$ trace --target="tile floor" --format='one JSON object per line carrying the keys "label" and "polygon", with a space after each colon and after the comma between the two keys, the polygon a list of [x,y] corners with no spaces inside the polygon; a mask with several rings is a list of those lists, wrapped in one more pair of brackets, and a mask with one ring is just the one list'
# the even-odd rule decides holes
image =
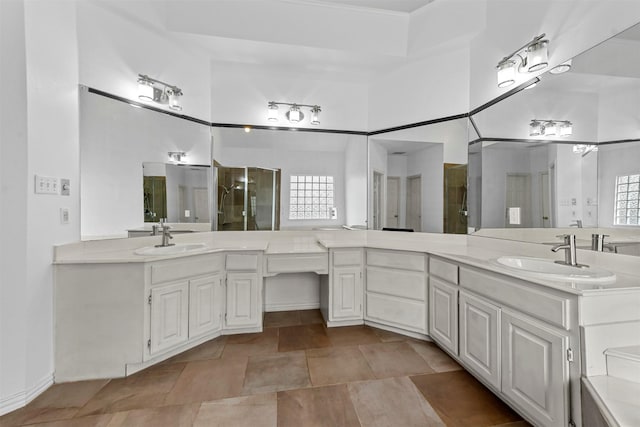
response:
{"label": "tile floor", "polygon": [[326,329],[318,310],[287,312],[265,313],[263,333],[219,337],[162,363],[126,378],[77,382],[54,385],[26,407],[0,417],[1,427],[31,425],[54,427],[195,426],[332,426],[392,426],[521,427],[529,425],[432,343],[423,342],[385,331],[362,326]]}

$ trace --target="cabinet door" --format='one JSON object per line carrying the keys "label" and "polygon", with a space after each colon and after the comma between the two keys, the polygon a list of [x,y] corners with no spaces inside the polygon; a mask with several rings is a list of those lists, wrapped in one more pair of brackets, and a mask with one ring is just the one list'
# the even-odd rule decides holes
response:
{"label": "cabinet door", "polygon": [[431,337],[441,345],[457,356],[458,352],[458,287],[447,283],[431,276],[429,280],[430,285],[429,290],[429,332]]}
{"label": "cabinet door", "polygon": [[499,328],[500,308],[460,290],[459,305],[460,312],[459,317],[460,324],[459,355],[461,360],[471,369],[486,380],[498,390],[500,390],[500,339]]}
{"label": "cabinet door", "polygon": [[533,417],[537,424],[547,426],[566,426],[568,422],[568,369],[566,355],[568,337],[522,315],[503,310],[501,317],[502,351],[502,392],[516,404]]}
{"label": "cabinet door", "polygon": [[220,330],[222,326],[221,317],[223,300],[222,283],[222,274],[215,275],[189,281],[189,338],[193,338],[202,335]]}
{"label": "cabinet door", "polygon": [[258,275],[255,273],[227,273],[225,328],[233,328],[256,327],[261,325],[261,310],[259,298]]}
{"label": "cabinet door", "polygon": [[332,277],[332,308],[331,310],[333,319],[358,319],[363,317],[362,304],[363,295],[362,278],[362,271],[360,267],[334,267]]}
{"label": "cabinet door", "polygon": [[187,341],[188,337],[188,296],[189,286],[187,281],[155,287],[151,289],[151,320],[150,341],[149,350],[151,355],[162,352]]}

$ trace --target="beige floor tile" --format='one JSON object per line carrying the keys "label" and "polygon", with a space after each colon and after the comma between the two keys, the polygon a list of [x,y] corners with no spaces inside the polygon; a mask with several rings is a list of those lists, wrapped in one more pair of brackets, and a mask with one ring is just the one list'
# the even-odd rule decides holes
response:
{"label": "beige floor tile", "polygon": [[42,423],[30,424],[27,426],[40,427],[107,427],[112,419],[114,414],[101,414],[99,415],[94,415],[85,417],[61,420],[57,421]]}
{"label": "beige floor tile", "polygon": [[244,334],[228,336],[222,356],[222,358],[236,358],[246,356],[251,356],[261,354],[276,353],[278,350],[278,336],[279,328],[267,328],[262,333]]}
{"label": "beige floor tile", "polygon": [[197,415],[195,420],[194,427],[275,427],[277,424],[277,397],[276,393],[270,393],[257,395],[231,398],[210,402],[203,402]]}
{"label": "beige floor tile", "polygon": [[315,309],[317,310],[307,310],[299,311],[300,318],[301,324],[324,324],[324,320],[320,311],[321,310]]}
{"label": "beige floor tile", "polygon": [[187,362],[201,360],[207,360],[220,358],[224,349],[227,338],[227,336],[220,336],[191,349],[177,355],[164,362],[165,363],[172,363]]}
{"label": "beige floor tile", "polygon": [[398,342],[410,340],[411,338],[403,335],[381,329],[373,328],[374,332],[382,342]]}
{"label": "beige floor tile", "polygon": [[4,416],[0,417],[0,427],[27,424],[49,422],[60,420],[65,420],[73,417],[78,413],[79,409],[83,406],[110,381],[107,380],[97,380],[93,381],[84,381],[56,384],[52,386],[25,407],[12,412]]}
{"label": "beige floor tile", "polygon": [[376,378],[382,378],[404,376],[414,374],[432,373],[434,372],[426,362],[413,349],[410,345],[405,342],[392,342],[388,343],[384,343],[364,345],[360,346],[361,351],[372,370]]}
{"label": "beige floor tile", "polygon": [[191,405],[167,406],[159,408],[141,409],[114,414],[107,427],[191,427],[194,421],[199,408],[201,404],[189,404]]}
{"label": "beige floor tile", "polygon": [[333,346],[351,346],[363,344],[380,343],[381,341],[375,333],[372,328],[364,326],[350,326],[346,327],[341,327],[327,328],[327,334]]}
{"label": "beige floor tile", "polygon": [[358,347],[332,347],[330,348],[307,350],[307,360],[311,381],[314,386],[344,383],[354,381],[358,381],[376,379],[368,364]]}
{"label": "beige floor tile", "polygon": [[277,404],[278,427],[318,426],[337,427],[360,426],[360,424],[346,385],[337,385],[335,386],[321,387],[278,392]]}
{"label": "beige floor tile", "polygon": [[354,383],[348,385],[349,392],[360,421],[363,426],[371,427],[406,426],[443,427],[445,425],[433,409],[424,399],[412,383],[407,377],[402,377]]}
{"label": "beige floor tile", "polygon": [[76,416],[82,416],[107,413],[112,413],[150,407],[156,407],[164,405],[165,398],[174,385],[185,368],[186,363],[174,363],[157,365],[127,377],[112,380],[89,400]]}
{"label": "beige floor tile", "polygon": [[300,315],[300,311],[283,311],[279,312],[270,312],[264,313],[263,322],[264,328],[281,327],[299,325],[301,324]]}
{"label": "beige floor tile", "polygon": [[445,372],[459,370],[463,369],[460,365],[442,350],[434,343],[430,342],[411,340],[413,341],[408,341],[409,345],[424,359],[435,372]]}
{"label": "beige floor tile", "polygon": [[253,356],[249,358],[242,395],[266,393],[276,391],[308,387],[311,385],[308,372],[305,354],[302,350],[296,352],[292,352]]}
{"label": "beige floor tile", "polygon": [[214,400],[230,397],[239,396],[241,391],[247,365],[247,357],[226,359],[218,359],[203,361],[189,362],[166,398],[165,404],[181,404]]}
{"label": "beige floor tile", "polygon": [[285,327],[281,327],[279,331],[279,338],[278,351],[282,352],[311,349],[316,348],[328,347],[332,344],[327,334],[324,325],[320,324],[309,324],[303,325]]}
{"label": "beige floor tile", "polygon": [[449,427],[478,427],[493,426],[521,420],[521,417],[512,410],[466,371],[455,371],[410,377],[411,379],[430,404]]}
{"label": "beige floor tile", "polygon": [[510,423],[497,425],[491,427],[531,427],[533,426],[529,423],[523,420],[519,421],[518,421]]}

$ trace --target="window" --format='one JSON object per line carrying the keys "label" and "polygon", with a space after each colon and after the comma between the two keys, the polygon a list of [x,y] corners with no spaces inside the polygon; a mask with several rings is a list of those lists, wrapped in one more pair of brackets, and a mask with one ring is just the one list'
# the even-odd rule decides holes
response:
{"label": "window", "polygon": [[640,225],[639,214],[640,174],[632,175],[618,176],[616,179],[615,204],[616,202],[615,213],[615,225]]}
{"label": "window", "polygon": [[289,219],[330,219],[332,216],[332,209],[334,206],[334,181],[332,176],[297,176],[291,176],[290,183],[290,196]]}

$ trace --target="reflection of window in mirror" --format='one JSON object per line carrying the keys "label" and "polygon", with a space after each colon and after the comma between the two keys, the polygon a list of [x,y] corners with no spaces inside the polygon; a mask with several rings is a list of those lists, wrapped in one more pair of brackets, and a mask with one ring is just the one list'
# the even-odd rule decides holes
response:
{"label": "reflection of window in mirror", "polygon": [[640,191],[640,173],[633,175],[616,176],[615,200],[615,208],[616,212],[615,221],[615,225],[640,225],[640,211],[639,207]]}
{"label": "reflection of window in mirror", "polygon": [[290,179],[290,200],[289,219],[334,219],[336,215],[334,204],[334,180],[333,176],[312,176],[292,175]]}

